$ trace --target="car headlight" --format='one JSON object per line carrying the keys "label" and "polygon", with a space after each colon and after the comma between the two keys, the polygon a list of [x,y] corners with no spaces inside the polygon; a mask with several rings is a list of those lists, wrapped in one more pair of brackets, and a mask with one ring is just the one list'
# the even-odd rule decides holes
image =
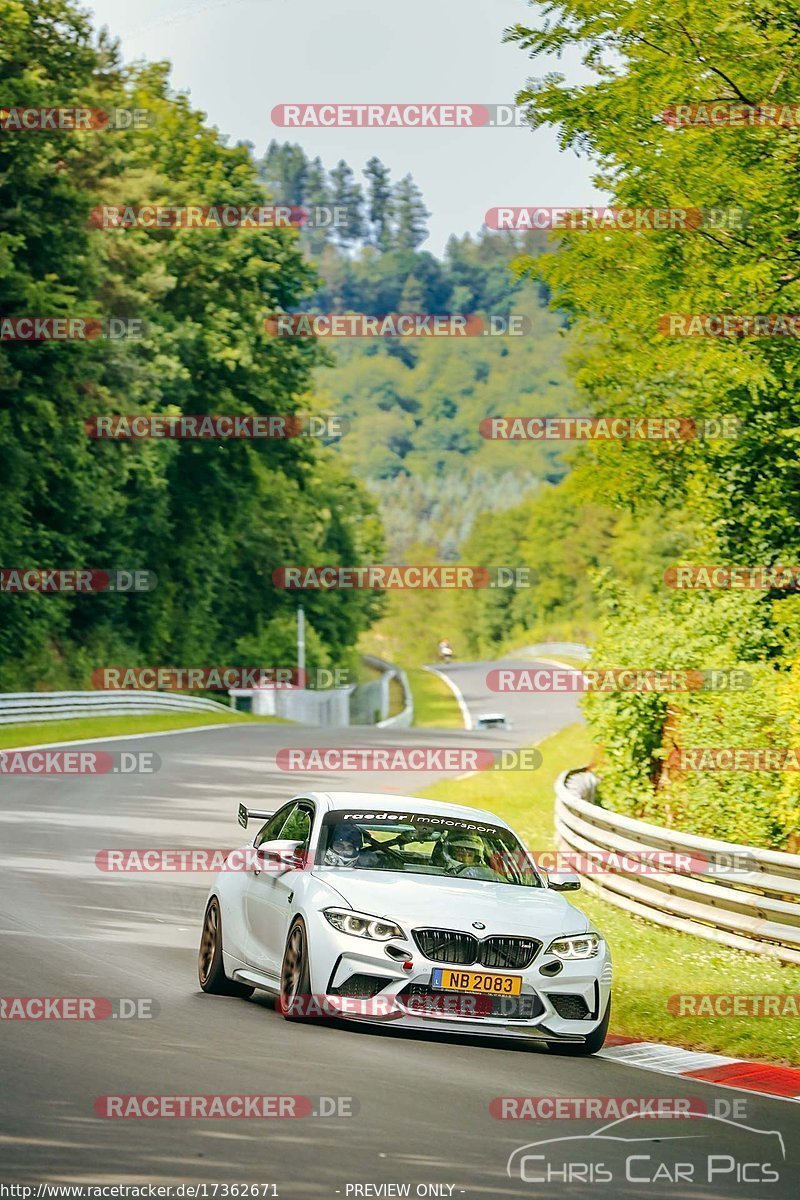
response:
{"label": "car headlight", "polygon": [[597,933],[586,933],[578,935],[573,935],[556,939],[549,945],[547,953],[552,953],[563,960],[584,960],[594,958],[599,954],[601,939]]}
{"label": "car headlight", "polygon": [[396,923],[374,916],[354,911],[334,908],[323,909],[324,916],[333,927],[342,932],[356,936],[381,941],[387,941],[393,938],[406,939],[402,930]]}

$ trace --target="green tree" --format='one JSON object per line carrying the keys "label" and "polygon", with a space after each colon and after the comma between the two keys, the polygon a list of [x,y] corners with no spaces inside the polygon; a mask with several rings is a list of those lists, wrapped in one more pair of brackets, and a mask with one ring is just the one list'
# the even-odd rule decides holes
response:
{"label": "green tree", "polygon": [[343,247],[349,246],[359,241],[364,236],[363,191],[356,181],[352,169],[344,160],[340,160],[330,173],[333,204],[345,211],[347,218],[346,227],[336,229],[336,240]]}
{"label": "green tree", "polygon": [[273,139],[259,165],[259,176],[268,190],[276,200],[286,204],[300,206],[304,204],[307,196],[311,168],[305,154],[298,144],[280,143]]}
{"label": "green tree", "polygon": [[[47,0],[32,7],[0,0],[5,40],[0,68],[8,92],[33,104],[141,108],[151,112],[152,126],[120,132],[4,133],[0,142],[0,198],[5,216],[0,235],[0,266],[6,315],[135,316],[147,324],[141,340],[0,344],[0,451],[4,464],[4,518],[0,539],[3,565],[46,567],[149,568],[159,577],[155,591],[128,596],[0,595],[0,688],[86,684],[94,666],[117,662],[194,664],[227,660],[242,638],[280,627],[277,617],[293,613],[298,598],[273,585],[273,571],[282,564],[317,562],[328,547],[331,527],[347,532],[346,552],[359,561],[380,555],[380,531],[365,493],[313,439],[109,442],[87,438],[83,421],[107,413],[295,414],[313,409],[312,371],[319,360],[315,345],[273,338],[264,329],[268,313],[300,307],[316,285],[292,229],[90,228],[89,213],[99,205],[261,203],[263,188],[246,146],[229,147],[170,85],[166,64],[122,68],[113,42],[94,44],[86,16],[65,0]],[[375,597],[342,592],[334,619],[317,629],[333,662],[342,660],[375,612]]]}
{"label": "green tree", "polygon": [[[652,0],[622,0],[600,9],[586,0],[546,4],[538,27],[515,26],[507,35],[533,58],[576,52],[588,69],[574,84],[547,68],[520,93],[533,125],[556,126],[562,146],[591,155],[597,164],[595,182],[615,206],[729,212],[729,220],[705,219],[699,228],[659,232],[571,231],[560,235],[558,253],[519,263],[521,271],[546,281],[556,305],[571,317],[572,364],[584,407],[598,414],[706,419],[730,413],[740,421],[738,437],[594,444],[583,453],[577,471],[589,496],[627,509],[635,520],[655,508],[668,523],[679,510],[689,531],[685,559],[753,564],[798,561],[797,517],[800,492],[798,352],[795,339],[735,337],[686,339],[664,337],[658,322],[666,314],[762,314],[797,312],[800,295],[795,214],[797,207],[797,129],[790,127],[678,128],[662,115],[673,105],[727,103],[749,106],[792,104],[796,94],[799,20],[776,0],[727,0],[711,9],[691,0],[665,7]],[[687,599],[652,581],[614,598],[603,620],[602,653],[626,663],[636,651],[631,631],[639,631],[641,653],[667,649],[678,667],[700,647],[708,664],[748,664],[759,682],[754,701],[715,705],[703,721],[695,698],[660,704],[598,695],[588,709],[594,731],[606,749],[605,802],[625,808],[633,794],[642,812],[662,786],[661,811],[685,821],[687,812],[706,813],[704,833],[720,829],[719,814],[726,802],[745,806],[741,828],[754,840],[785,842],[787,813],[796,819],[798,784],[754,771],[745,786],[728,788],[701,772],[666,780],[659,767],[669,745],[745,744],[778,745],[798,727],[797,704],[786,699],[797,679],[798,595],[713,595]]]}
{"label": "green tree", "polygon": [[415,250],[428,236],[427,219],[430,215],[423,202],[421,192],[409,173],[394,186],[393,199],[395,214],[395,229],[393,243],[400,250]]}
{"label": "green tree", "polygon": [[371,244],[382,250],[388,250],[392,243],[393,196],[390,181],[390,170],[374,155],[367,163],[363,173],[368,182],[366,202]]}
{"label": "green tree", "polygon": [[[327,173],[318,155],[309,163],[305,178],[303,204],[312,211],[323,209],[330,211],[333,200]],[[330,240],[332,231],[331,226],[321,225],[304,230],[304,239],[312,254],[319,254]]]}

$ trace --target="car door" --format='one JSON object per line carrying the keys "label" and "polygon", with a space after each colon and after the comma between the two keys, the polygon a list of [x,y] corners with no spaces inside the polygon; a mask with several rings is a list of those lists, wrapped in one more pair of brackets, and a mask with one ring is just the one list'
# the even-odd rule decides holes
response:
{"label": "car door", "polygon": [[[257,912],[259,896],[261,889],[257,882],[262,873],[260,865],[253,861],[248,863],[247,872],[242,892],[243,908],[243,916],[246,933],[244,945],[244,952],[247,963],[254,964],[259,960],[253,944],[252,919]],[[252,845],[256,849],[265,842],[277,840],[280,836],[280,832],[288,817],[295,807],[295,801],[293,800],[282,806],[271,816],[254,837]]]}
{"label": "car door", "polygon": [[[278,975],[282,959],[288,927],[290,900],[298,875],[298,868],[285,868],[277,863],[256,863],[249,870],[245,898],[248,932],[248,962],[271,975]],[[256,848],[267,842],[277,840],[289,840],[301,843],[300,851],[304,852],[308,849],[313,825],[314,807],[310,801],[300,800],[283,807],[260,832],[254,842]],[[274,819],[282,813],[284,819],[279,823]]]}

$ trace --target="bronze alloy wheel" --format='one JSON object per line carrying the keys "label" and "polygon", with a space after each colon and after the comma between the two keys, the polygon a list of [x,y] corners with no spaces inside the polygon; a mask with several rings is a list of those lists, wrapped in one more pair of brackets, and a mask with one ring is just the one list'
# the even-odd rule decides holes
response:
{"label": "bronze alloy wheel", "polygon": [[310,972],[308,960],[307,938],[304,922],[299,917],[291,927],[288,935],[281,968],[280,1010],[286,1019],[298,1019],[302,1014],[302,998],[309,995],[310,987]]}
{"label": "bronze alloy wheel", "polygon": [[248,997],[253,994],[254,988],[230,979],[225,975],[222,948],[222,922],[219,901],[213,896],[208,903],[205,914],[198,958],[198,973],[201,990],[210,994]]}

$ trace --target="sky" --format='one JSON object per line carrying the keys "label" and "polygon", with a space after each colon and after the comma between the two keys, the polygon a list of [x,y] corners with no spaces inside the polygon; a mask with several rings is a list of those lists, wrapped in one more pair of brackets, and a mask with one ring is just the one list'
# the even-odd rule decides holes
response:
{"label": "sky", "polygon": [[[299,142],[309,156],[319,155],[329,170],[342,157],[359,173],[368,159],[375,154],[391,169],[393,181],[412,173],[432,214],[425,248],[440,255],[449,235],[478,232],[488,209],[498,206],[583,206],[603,200],[591,184],[592,164],[558,148],[555,133],[547,129],[284,129],[272,125],[271,110],[280,103],[405,102],[509,103],[533,72],[530,59],[515,45],[502,44],[503,29],[517,22],[534,23],[536,10],[524,0],[409,0],[394,6],[363,0],[203,0],[84,0],[98,26],[105,25],[120,39],[125,59],[171,60],[175,89],[188,91],[194,104],[230,141],[250,140],[260,156],[272,138]],[[554,60],[548,65],[575,78],[582,69],[575,59],[565,67]]]}

